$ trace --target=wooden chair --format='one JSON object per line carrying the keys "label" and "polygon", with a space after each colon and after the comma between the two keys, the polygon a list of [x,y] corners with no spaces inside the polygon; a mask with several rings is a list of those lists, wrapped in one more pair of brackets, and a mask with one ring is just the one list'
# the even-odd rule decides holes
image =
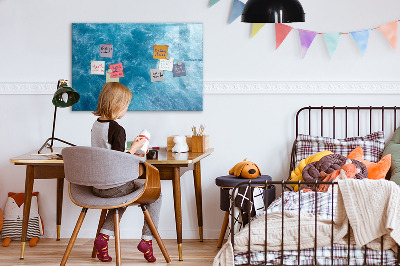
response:
{"label": "wooden chair", "polygon": [[[108,209],[117,209],[114,218],[116,265],[121,265],[120,230],[118,208],[131,205],[139,205],[144,213],[145,219],[149,226],[158,244],[167,263],[171,261],[166,249],[145,204],[151,203],[158,199],[161,192],[161,187],[159,173],[157,169],[151,165],[144,162],[138,157],[125,153],[101,148],[87,147],[77,147],[72,147],[64,148],[62,152],[64,163],[65,179],[69,181],[69,196],[73,203],[81,207],[82,210],[63,257],[60,265],[65,265],[67,261],[84,219],[88,209],[102,209],[96,236],[97,237],[102,226],[105,220],[106,214]],[[103,198],[95,196],[91,190],[91,186],[115,185],[129,181],[134,176],[141,176],[146,178],[138,181],[144,181],[144,187],[126,196],[115,198]],[[92,257],[96,257],[96,251],[93,247]],[[138,160],[141,162],[138,170]]]}

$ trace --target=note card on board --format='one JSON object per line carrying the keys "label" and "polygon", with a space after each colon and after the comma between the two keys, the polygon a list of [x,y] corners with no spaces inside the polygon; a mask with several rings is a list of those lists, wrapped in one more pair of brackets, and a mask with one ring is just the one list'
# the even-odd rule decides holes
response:
{"label": "note card on board", "polygon": [[100,44],[100,57],[107,58],[112,58],[113,56],[113,45],[111,44]]}
{"label": "note card on board", "polygon": [[151,82],[157,82],[164,81],[164,71],[159,69],[152,69],[150,70]]}
{"label": "note card on board", "polygon": [[119,82],[119,77],[115,78],[111,78],[110,76],[111,72],[110,68],[106,73],[106,82]]}
{"label": "note card on board", "polygon": [[104,75],[105,71],[105,61],[91,61],[91,74],[94,75]]}
{"label": "note card on board", "polygon": [[162,70],[168,71],[172,71],[173,69],[174,58],[170,57],[172,58],[166,59],[160,59],[159,62],[159,69]]}
{"label": "note card on board", "polygon": [[124,77],[123,70],[123,64],[121,63],[117,63],[119,64],[114,64],[109,66],[109,68],[110,68],[112,72],[110,74],[110,78],[115,78]]}
{"label": "note card on board", "polygon": [[167,55],[168,51],[168,45],[154,45],[153,48],[153,59],[165,59]]}
{"label": "note card on board", "polygon": [[173,67],[173,77],[177,77],[186,76],[186,72],[185,65],[184,63],[179,64],[181,65],[177,64],[174,64]]}

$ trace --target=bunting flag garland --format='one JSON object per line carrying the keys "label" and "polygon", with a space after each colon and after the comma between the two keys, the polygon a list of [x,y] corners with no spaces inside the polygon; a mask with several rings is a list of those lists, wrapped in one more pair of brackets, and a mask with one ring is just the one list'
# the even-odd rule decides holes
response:
{"label": "bunting flag garland", "polygon": [[383,34],[395,51],[397,48],[397,39],[398,25],[398,21],[392,21],[394,22],[387,23],[378,27],[379,29]]}
{"label": "bunting flag garland", "polygon": [[209,8],[210,7],[211,7],[215,4],[221,0],[210,0]]}
{"label": "bunting flag garland", "polygon": [[293,28],[284,24],[279,23],[275,23],[276,41],[276,49],[278,49],[278,48],[290,32],[292,29]]}
{"label": "bunting flag garland", "polygon": [[325,33],[323,35],[327,48],[331,58],[333,58],[333,56],[337,48],[339,41],[340,38],[342,34],[340,33]]}
{"label": "bunting flag garland", "polygon": [[309,31],[300,29],[298,30],[299,32],[300,40],[302,48],[302,58],[304,58],[307,52],[315,37],[317,33],[318,32]]}
{"label": "bunting flag garland", "polygon": [[235,20],[240,16],[241,16],[243,10],[245,5],[244,3],[238,0],[234,0],[233,3],[231,14],[230,18],[229,23],[231,23]]}
{"label": "bunting flag garland", "polygon": [[[295,28],[281,23],[275,23],[275,28],[276,48],[277,50],[292,30],[298,30],[302,49],[302,58],[304,58],[306,54],[317,34],[323,36],[330,57],[333,58],[338,46],[341,36],[344,35],[351,34],[362,54],[365,55],[368,45],[370,33],[373,30],[380,30],[395,51],[397,48],[398,20],[396,20],[391,22],[375,27],[358,31],[326,33]],[[232,7],[229,19],[229,24],[232,24],[243,12],[245,5],[244,0],[232,0]],[[252,28],[251,39],[264,27],[266,23],[252,23]],[[209,7],[211,7],[221,0],[209,0]]]}
{"label": "bunting flag garland", "polygon": [[370,33],[370,29],[364,29],[366,30],[359,31],[355,31],[351,32],[352,35],[357,44],[361,51],[364,56],[367,48]]}
{"label": "bunting flag garland", "polygon": [[252,26],[252,31],[251,38],[253,38],[260,30],[266,23],[253,23]]}

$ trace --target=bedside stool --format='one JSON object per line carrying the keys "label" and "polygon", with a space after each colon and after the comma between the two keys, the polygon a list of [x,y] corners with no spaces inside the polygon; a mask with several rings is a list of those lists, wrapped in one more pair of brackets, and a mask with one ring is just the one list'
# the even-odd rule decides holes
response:
{"label": "bedside stool", "polygon": [[[267,175],[263,175],[258,177],[254,179],[248,179],[237,177],[233,175],[229,175],[225,176],[216,177],[215,181],[216,185],[220,187],[220,209],[225,212],[225,216],[223,221],[220,235],[217,247],[220,248],[224,239],[229,220],[230,210],[230,190],[234,188],[237,184],[251,180],[252,181],[272,181],[271,177]],[[266,206],[268,207],[275,199],[275,186],[271,185],[268,189],[268,197]],[[253,186],[256,187],[258,186]]]}

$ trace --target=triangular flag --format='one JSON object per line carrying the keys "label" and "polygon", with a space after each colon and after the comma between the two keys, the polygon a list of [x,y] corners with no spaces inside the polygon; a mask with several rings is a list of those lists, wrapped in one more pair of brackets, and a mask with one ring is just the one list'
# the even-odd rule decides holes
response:
{"label": "triangular flag", "polygon": [[244,3],[238,0],[234,0],[233,3],[231,14],[230,18],[229,23],[231,23],[235,20],[241,15],[245,5]]}
{"label": "triangular flag", "polygon": [[398,21],[392,21],[394,22],[387,23],[378,27],[383,34],[389,42],[393,48],[394,49],[396,50],[397,46],[397,37],[398,25]]}
{"label": "triangular flag", "polygon": [[338,33],[325,33],[323,35],[328,51],[331,57],[332,58],[337,48],[339,41],[340,38],[342,34]]}
{"label": "triangular flag", "polygon": [[302,57],[304,58],[307,52],[315,37],[317,33],[317,32],[310,31],[299,29],[300,43],[301,41],[302,51]]}
{"label": "triangular flag", "polygon": [[253,23],[252,26],[252,33],[251,38],[253,38],[266,23]]}
{"label": "triangular flag", "polygon": [[278,48],[290,32],[292,29],[293,28],[284,24],[279,23],[275,23],[276,41],[276,49],[278,49]]}
{"label": "triangular flag", "polygon": [[211,7],[215,4],[221,0],[210,0],[209,8],[210,7]]}
{"label": "triangular flag", "polygon": [[360,49],[363,55],[365,54],[368,44],[369,37],[370,33],[370,29],[366,29],[366,30],[351,32],[351,33],[353,37]]}

